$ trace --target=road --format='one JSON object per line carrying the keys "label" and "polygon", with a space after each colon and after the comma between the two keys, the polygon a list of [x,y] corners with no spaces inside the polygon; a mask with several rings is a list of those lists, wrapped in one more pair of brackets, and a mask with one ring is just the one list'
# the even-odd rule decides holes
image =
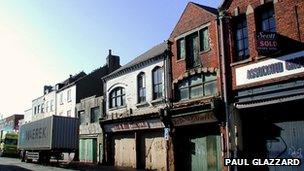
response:
{"label": "road", "polygon": [[86,165],[78,163],[68,164],[62,164],[52,163],[48,165],[43,165],[35,163],[29,163],[21,162],[20,159],[14,158],[4,157],[0,157],[0,171],[59,171],[80,170],[94,170],[115,171],[136,171],[136,169],[132,169],[128,168],[118,167],[104,166],[89,164]]}

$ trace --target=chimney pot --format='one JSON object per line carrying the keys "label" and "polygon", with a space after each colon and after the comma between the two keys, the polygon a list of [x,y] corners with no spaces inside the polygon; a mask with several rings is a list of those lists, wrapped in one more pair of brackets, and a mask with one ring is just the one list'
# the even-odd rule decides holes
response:
{"label": "chimney pot", "polygon": [[109,55],[112,55],[112,51],[113,50],[109,49]]}

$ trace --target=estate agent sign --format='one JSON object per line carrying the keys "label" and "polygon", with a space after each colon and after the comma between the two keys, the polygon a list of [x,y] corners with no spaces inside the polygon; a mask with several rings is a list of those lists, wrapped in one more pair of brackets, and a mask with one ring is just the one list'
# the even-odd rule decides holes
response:
{"label": "estate agent sign", "polygon": [[259,32],[257,35],[257,48],[258,52],[260,55],[264,55],[272,53],[277,51],[278,49],[277,34],[272,32]]}

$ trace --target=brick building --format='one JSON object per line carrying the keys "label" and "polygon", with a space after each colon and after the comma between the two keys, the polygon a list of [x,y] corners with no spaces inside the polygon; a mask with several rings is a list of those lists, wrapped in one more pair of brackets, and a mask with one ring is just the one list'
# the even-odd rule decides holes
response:
{"label": "brick building", "polygon": [[169,39],[172,43],[172,56],[171,60],[172,68],[172,105],[169,114],[168,122],[171,132],[171,136],[169,140],[169,162],[170,170],[225,170],[222,164],[223,158],[225,154],[225,150],[223,145],[225,140],[225,113],[223,109],[221,94],[222,88],[220,78],[220,53],[218,13],[216,9],[190,2],[186,7],[174,29],[171,34]]}
{"label": "brick building", "polygon": [[[286,158],[297,157],[302,158],[302,149],[304,149],[304,141],[303,134],[304,118],[300,108],[304,103],[304,15],[304,0],[225,0],[220,8],[223,25],[225,48],[224,54],[227,61],[227,66],[229,66],[227,78],[231,78],[231,100],[232,104],[231,111],[231,121],[229,125],[231,133],[231,149],[234,153],[234,157],[259,158],[277,158],[275,157]],[[303,170],[304,166],[302,163],[301,167],[284,167],[283,170]],[[258,170],[273,170],[278,169],[277,167],[260,167]],[[249,170],[249,168],[244,168],[244,170]],[[255,167],[251,170],[257,170]]]}

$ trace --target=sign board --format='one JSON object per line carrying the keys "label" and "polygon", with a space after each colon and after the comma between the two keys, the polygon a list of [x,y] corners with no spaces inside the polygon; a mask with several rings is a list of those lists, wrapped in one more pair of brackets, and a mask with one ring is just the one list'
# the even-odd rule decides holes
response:
{"label": "sign board", "polygon": [[278,50],[277,34],[273,32],[259,32],[257,35],[257,49],[259,54],[262,55],[269,54],[274,52]]}
{"label": "sign board", "polygon": [[213,113],[211,112],[207,112],[209,113],[205,113],[193,115],[182,116],[174,118],[172,120],[174,126],[180,126],[187,125],[198,124],[205,123],[216,122],[217,120]]}
{"label": "sign board", "polygon": [[300,52],[290,54],[276,58],[269,59],[264,61],[242,67],[236,68],[236,86],[240,86],[252,83],[278,78],[294,74],[296,74],[304,72],[304,51],[300,51]]}
{"label": "sign board", "polygon": [[105,131],[108,132],[129,131],[132,130],[152,129],[160,128],[164,128],[164,124],[158,119],[153,119],[149,120],[142,121],[128,122],[118,123],[108,124],[104,125]]}
{"label": "sign board", "polygon": [[170,128],[164,128],[164,138],[167,142],[169,140],[169,136]]}

